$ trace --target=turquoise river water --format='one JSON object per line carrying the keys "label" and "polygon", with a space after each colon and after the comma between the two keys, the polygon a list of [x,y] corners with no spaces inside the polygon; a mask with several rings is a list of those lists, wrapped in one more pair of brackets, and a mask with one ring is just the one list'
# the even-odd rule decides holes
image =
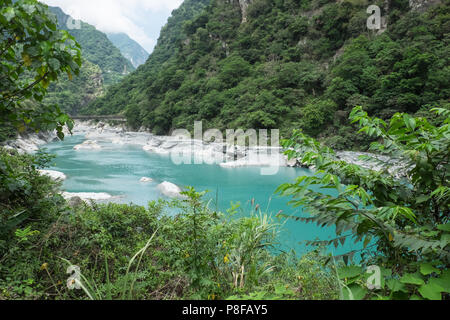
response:
{"label": "turquoise river water", "polygon": [[[215,207],[216,197],[218,208],[224,212],[230,207],[231,202],[240,202],[243,214],[250,214],[252,198],[265,211],[275,216],[280,210],[289,215],[297,215],[304,214],[301,209],[295,209],[286,204],[290,199],[273,194],[277,187],[286,182],[294,182],[297,176],[312,174],[308,169],[281,167],[277,175],[269,176],[260,176],[260,168],[250,167],[229,169],[214,165],[174,165],[169,156],[154,154],[143,151],[141,146],[125,145],[117,145],[106,143],[100,143],[102,150],[82,150],[76,151],[72,148],[85,140],[83,136],[69,136],[62,142],[54,142],[45,146],[48,152],[56,155],[51,169],[63,172],[68,176],[63,185],[64,190],[68,192],[105,192],[118,197],[114,202],[125,203],[132,203],[145,206],[150,201],[163,197],[157,189],[157,185],[162,182],[167,181],[180,186],[193,186],[198,191],[210,190],[208,196],[214,203],[210,205]],[[335,234],[332,228],[326,229],[310,224],[289,220],[280,221],[283,225],[279,240],[281,250],[288,250],[293,249],[299,254],[306,252],[307,248],[304,241],[317,239],[326,240],[331,239]],[[143,184],[138,181],[143,177],[151,177],[155,182]],[[337,249],[333,248],[328,249],[335,254],[339,254],[350,247]]]}

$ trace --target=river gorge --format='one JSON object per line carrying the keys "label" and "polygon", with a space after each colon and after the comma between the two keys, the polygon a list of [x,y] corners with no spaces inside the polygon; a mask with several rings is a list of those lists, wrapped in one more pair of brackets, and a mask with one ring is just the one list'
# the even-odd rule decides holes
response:
{"label": "river gorge", "polygon": [[[103,123],[77,122],[71,136],[67,131],[65,140],[61,141],[53,134],[44,134],[22,137],[9,143],[7,147],[16,149],[22,152],[34,152],[40,149],[54,155],[53,165],[41,172],[62,181],[63,196],[67,199],[80,198],[88,203],[92,200],[102,203],[109,202],[147,206],[148,202],[160,199],[181,198],[177,189],[192,185],[198,191],[208,191],[206,198],[212,208],[225,212],[233,205],[240,203],[238,216],[252,214],[254,206],[258,206],[261,211],[269,214],[277,221],[276,215],[281,212],[290,216],[306,215],[301,208],[294,208],[288,205],[289,199],[276,195],[275,191],[281,184],[295,181],[296,177],[314,173],[311,169],[299,167],[298,163],[287,160],[279,149],[269,148],[268,156],[258,163],[248,161],[252,151],[239,148],[232,153],[239,158],[233,160],[233,154],[224,154],[225,162],[203,161],[196,161],[194,156],[191,163],[176,164],[173,160],[174,149],[179,153],[190,152],[189,146],[203,144],[202,152],[203,160],[216,159],[223,149],[219,143],[205,144],[198,141],[187,141],[172,137],[157,137],[147,132],[130,132],[124,127],[113,127]],[[305,242],[316,239],[329,240],[336,233],[330,228],[326,229],[296,221],[278,219],[282,227],[279,238],[280,246],[283,250],[293,250],[299,254],[308,251]],[[350,162],[359,163],[358,157],[361,153],[343,152],[339,155]],[[276,174],[262,174],[262,168],[276,166]],[[351,248],[350,244],[343,248],[330,248],[335,255]],[[367,167],[371,164],[361,163]]]}

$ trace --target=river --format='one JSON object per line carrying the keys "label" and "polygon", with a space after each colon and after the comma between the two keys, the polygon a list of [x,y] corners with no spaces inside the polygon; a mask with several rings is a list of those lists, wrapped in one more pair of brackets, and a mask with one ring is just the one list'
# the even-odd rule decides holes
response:
{"label": "river", "polygon": [[[68,192],[104,192],[114,196],[114,202],[127,204],[131,203],[146,206],[148,202],[164,197],[157,188],[157,184],[167,181],[182,187],[187,186],[193,186],[198,191],[210,190],[206,198],[211,200],[211,207],[218,207],[223,213],[230,207],[232,202],[241,202],[241,215],[249,214],[252,210],[252,198],[261,209],[275,217],[280,210],[289,215],[305,215],[301,208],[295,209],[287,204],[289,199],[274,194],[277,187],[286,182],[294,182],[297,177],[303,175],[312,175],[311,171],[299,168],[281,167],[277,174],[264,176],[260,174],[260,168],[254,167],[230,168],[223,168],[217,165],[202,164],[198,165],[174,165],[169,156],[143,151],[142,146],[129,144],[121,145],[99,140],[100,150],[74,150],[74,146],[78,145],[86,140],[84,135],[78,134],[73,136],[69,136],[63,141],[53,142],[43,146],[47,151],[56,156],[50,169],[63,172],[67,177],[63,185],[63,189]],[[335,236],[334,228],[321,228],[315,225],[290,220],[286,221],[280,220],[283,225],[279,238],[281,250],[294,250],[299,254],[304,254],[308,249],[304,241],[319,239],[328,240]],[[336,254],[340,254],[351,248],[347,246],[336,250],[333,246],[329,250]],[[154,181],[150,183],[139,182],[142,177],[151,177]]]}

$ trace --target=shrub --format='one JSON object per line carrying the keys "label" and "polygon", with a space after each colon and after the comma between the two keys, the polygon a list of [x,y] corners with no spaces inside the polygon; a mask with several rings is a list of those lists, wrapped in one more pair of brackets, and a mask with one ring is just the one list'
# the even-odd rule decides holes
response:
{"label": "shrub", "polygon": [[[377,118],[372,118],[360,107],[356,107],[350,116],[353,123],[359,123],[361,131],[378,140],[371,145],[371,150],[394,158],[400,167],[393,167],[392,161],[385,161],[367,156],[361,158],[380,164],[380,171],[371,170],[337,160],[333,150],[308,137],[300,131],[296,131],[292,139],[284,142],[290,157],[300,157],[302,162],[317,167],[317,173],[310,177],[299,177],[296,183],[283,185],[278,189],[282,194],[293,197],[292,204],[306,207],[312,217],[300,217],[299,220],[316,223],[321,226],[335,226],[337,237],[325,244],[343,244],[352,238],[363,245],[362,263],[365,267],[375,264],[382,268],[388,281],[376,291],[368,292],[365,286],[363,268],[353,266],[345,284],[353,297],[391,299],[440,299],[449,295],[450,229],[449,215],[450,187],[449,182],[450,112],[445,109],[432,109],[445,119],[435,127],[426,118],[414,118],[406,114],[396,113],[389,123]],[[357,252],[353,251],[339,257],[348,264]],[[399,174],[403,170],[404,180],[393,177],[393,173]],[[323,191],[330,189],[337,191],[335,197]],[[320,186],[318,190],[310,186]]]}
{"label": "shrub", "polygon": [[57,186],[51,179],[45,176],[41,176],[38,169],[46,167],[51,160],[51,157],[41,152],[35,155],[19,155],[15,152],[4,149],[0,149],[0,242],[8,237],[15,228],[22,225],[31,219],[45,219],[48,214],[56,204],[64,203],[61,196],[57,195],[55,191]]}
{"label": "shrub", "polygon": [[[262,292],[268,299],[287,298],[328,298],[337,297],[337,286],[328,269],[322,268],[320,260],[315,261],[315,255],[298,261],[295,256],[279,255],[273,245],[278,227],[270,218],[256,209],[247,217],[237,218],[238,206],[234,206],[225,214],[210,209],[202,200],[203,193],[198,193],[192,188],[185,193],[187,200],[161,201],[149,203],[148,209],[139,206],[111,204],[103,205],[92,203],[74,209],[52,210],[51,218],[44,223],[31,220],[24,229],[17,229],[15,235],[8,238],[9,253],[0,256],[0,296],[7,299],[196,299],[222,299],[235,295],[250,295],[254,292]],[[66,284],[71,274],[66,273],[71,265],[70,271],[79,269],[81,276],[78,282],[71,278],[69,285],[80,284],[83,290],[69,290]]]}

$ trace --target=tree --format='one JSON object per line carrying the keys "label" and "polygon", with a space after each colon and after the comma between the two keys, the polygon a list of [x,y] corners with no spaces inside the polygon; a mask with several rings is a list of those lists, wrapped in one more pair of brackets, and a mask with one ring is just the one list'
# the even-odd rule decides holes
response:
{"label": "tree", "polygon": [[[445,109],[432,109],[440,121],[440,126],[434,126],[426,118],[414,118],[406,114],[396,113],[389,123],[377,118],[371,118],[360,106],[352,111],[350,117],[353,123],[358,123],[362,132],[379,140],[371,145],[371,151],[390,156],[389,161],[379,157],[362,157],[380,164],[380,171],[367,169],[338,160],[332,150],[299,131],[295,132],[293,138],[284,142],[284,147],[290,149],[287,153],[290,157],[301,158],[302,162],[317,168],[316,174],[309,177],[299,177],[296,182],[280,186],[279,191],[284,195],[293,197],[292,204],[297,207],[304,206],[312,217],[291,217],[302,221],[316,223],[321,226],[335,226],[337,238],[324,243],[337,246],[352,238],[363,245],[362,263],[368,265],[374,263],[390,270],[390,285],[377,291],[378,297],[399,298],[421,297],[430,299],[441,298],[441,293],[450,293],[450,273],[448,269],[450,256],[450,111]],[[377,251],[371,260],[365,256],[371,246]],[[342,256],[347,263],[357,252],[353,251]],[[391,173],[402,171],[406,180],[395,178]],[[350,279],[355,292],[361,289],[356,282]],[[329,195],[328,189],[334,189],[337,195]],[[362,275],[356,273],[349,279]]]}
{"label": "tree", "polygon": [[313,135],[317,135],[325,125],[333,121],[333,116],[336,110],[336,104],[331,100],[316,100],[311,103],[307,104],[304,108],[301,109],[301,117],[300,122],[303,129],[308,133]]}
{"label": "tree", "polygon": [[63,137],[62,128],[67,123],[71,130],[72,123],[67,115],[61,112],[58,106],[41,104],[50,83],[56,80],[62,73],[66,73],[71,79],[73,74],[78,75],[81,64],[81,56],[80,47],[72,36],[66,31],[58,30],[56,18],[50,15],[47,6],[35,0],[25,0],[19,1],[3,0],[0,12],[0,30],[1,34],[0,43],[0,121],[2,125],[12,126],[22,131],[27,127],[37,130],[42,129],[52,130],[57,129],[59,137]]}
{"label": "tree", "polygon": [[236,55],[234,55],[225,59],[222,63],[221,67],[221,71],[219,75],[219,79],[229,86],[234,86],[238,84],[241,79],[249,75],[250,69],[250,64],[241,57]]}

